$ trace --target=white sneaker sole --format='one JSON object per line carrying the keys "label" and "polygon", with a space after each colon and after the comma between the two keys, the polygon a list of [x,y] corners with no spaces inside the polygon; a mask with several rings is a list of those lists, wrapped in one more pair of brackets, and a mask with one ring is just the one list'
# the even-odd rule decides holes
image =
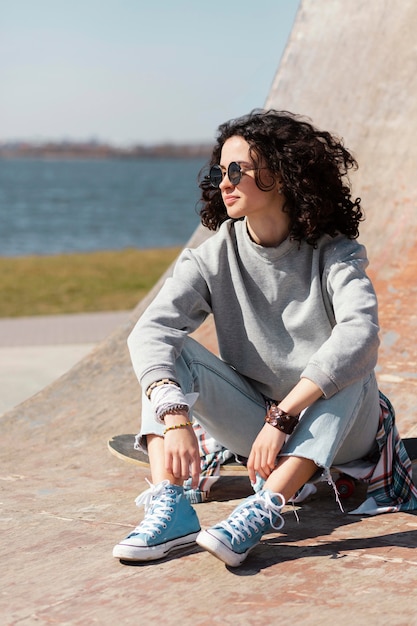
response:
{"label": "white sneaker sole", "polygon": [[169,554],[172,550],[194,545],[199,532],[195,532],[183,537],[172,540],[165,543],[149,547],[143,546],[136,546],[132,544],[122,543],[117,544],[113,550],[113,557],[127,561],[138,561],[136,562],[156,560],[164,557]]}
{"label": "white sneaker sole", "polygon": [[209,552],[214,556],[222,561],[227,565],[231,567],[239,567],[245,560],[252,548],[250,548],[245,552],[240,554],[236,553],[232,550],[219,539],[213,535],[208,531],[201,531],[198,535],[196,541],[197,544]]}

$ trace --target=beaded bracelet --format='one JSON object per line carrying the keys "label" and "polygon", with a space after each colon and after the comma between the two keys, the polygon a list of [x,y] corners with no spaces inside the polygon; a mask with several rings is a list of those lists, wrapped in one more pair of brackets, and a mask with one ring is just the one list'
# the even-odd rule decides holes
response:
{"label": "beaded bracelet", "polygon": [[186,421],[188,422],[172,425],[174,426],[167,427],[164,431],[164,435],[169,431],[182,428],[185,428],[189,426],[192,426],[192,422],[190,421]]}
{"label": "beaded bracelet", "polygon": [[158,381],[153,382],[147,389],[146,392],[146,396],[150,399],[152,391],[157,387],[164,385],[173,385],[177,387],[181,387],[180,386],[177,382],[173,380],[168,378],[165,378]]}

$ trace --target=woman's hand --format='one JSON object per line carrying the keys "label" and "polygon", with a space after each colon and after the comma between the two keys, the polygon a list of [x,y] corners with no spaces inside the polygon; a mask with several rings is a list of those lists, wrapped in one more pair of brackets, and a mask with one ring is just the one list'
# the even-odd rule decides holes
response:
{"label": "woman's hand", "polygon": [[[186,480],[191,476],[193,489],[198,486],[201,465],[198,441],[192,426],[188,426],[169,430],[165,435],[164,440],[165,462],[165,469],[177,479]],[[165,418],[165,424],[168,419]]]}
{"label": "woman's hand", "polygon": [[249,477],[252,483],[256,483],[256,474],[258,474],[265,480],[270,476],[276,465],[277,456],[285,442],[286,435],[269,424],[266,423],[259,433],[252,446],[250,454],[248,459],[247,466]]}
{"label": "woman's hand", "polygon": [[[277,456],[285,442],[286,438],[285,434],[271,425],[266,423],[255,440],[252,446],[247,465],[250,479],[252,483],[256,483],[256,474],[257,472],[265,481],[275,468],[276,464]],[[301,378],[296,385],[279,404],[279,408],[291,415],[298,415],[302,410],[311,405],[317,400],[323,396],[322,390],[313,382],[306,378]]]}

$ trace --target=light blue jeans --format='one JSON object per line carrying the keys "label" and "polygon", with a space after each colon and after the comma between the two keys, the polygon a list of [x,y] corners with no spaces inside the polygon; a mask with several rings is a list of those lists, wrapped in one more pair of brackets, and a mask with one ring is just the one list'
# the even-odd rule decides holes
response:
{"label": "light blue jeans", "polygon": [[[264,425],[265,409],[265,398],[239,373],[194,340],[188,337],[176,365],[177,374],[183,393],[198,392],[199,396],[192,410],[193,416],[210,435],[227,449],[243,457],[248,457],[254,440]],[[299,424],[282,449],[280,455],[303,457],[313,460],[318,466],[327,470],[334,464],[339,465],[365,457],[373,448],[379,420],[379,397],[376,379],[372,372],[368,377],[345,388],[329,399],[320,399],[305,410]],[[140,445],[146,451],[146,435],[151,434],[163,435],[164,426],[156,422],[150,402],[143,393]]]}

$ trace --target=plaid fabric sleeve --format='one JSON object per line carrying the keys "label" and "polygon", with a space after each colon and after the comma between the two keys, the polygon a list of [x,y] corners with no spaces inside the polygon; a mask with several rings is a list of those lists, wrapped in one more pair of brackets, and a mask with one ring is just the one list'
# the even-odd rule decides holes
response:
{"label": "plaid fabric sleeve", "polygon": [[413,484],[412,471],[412,465],[397,429],[395,422],[395,412],[391,403],[385,395],[380,392],[380,414],[379,427],[376,438],[379,452],[379,458],[368,475],[361,478],[368,483],[367,500],[360,507],[350,513],[357,514],[363,513],[373,515],[380,513],[417,510],[417,487]]}

